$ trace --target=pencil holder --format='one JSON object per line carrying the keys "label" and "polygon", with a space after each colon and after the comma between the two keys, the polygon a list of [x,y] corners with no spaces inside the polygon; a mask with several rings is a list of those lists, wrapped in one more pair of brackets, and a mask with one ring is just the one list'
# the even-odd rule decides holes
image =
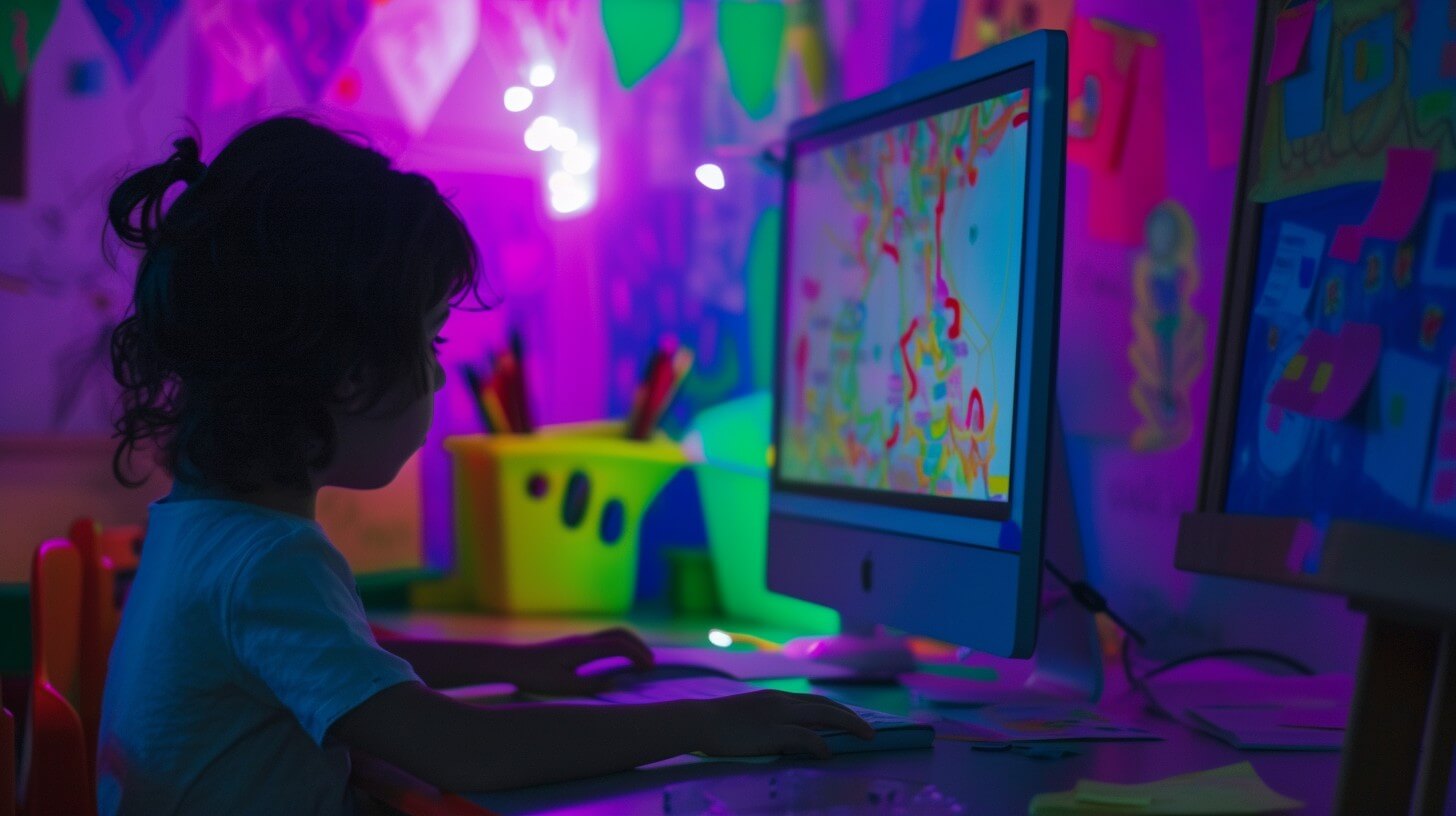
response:
{"label": "pencil holder", "polygon": [[505,614],[626,613],[634,597],[641,517],[652,500],[685,462],[677,444],[667,439],[627,440],[621,423],[592,423],[550,427],[529,435],[478,435],[450,437],[443,444],[452,457],[457,575],[468,584],[474,607]]}

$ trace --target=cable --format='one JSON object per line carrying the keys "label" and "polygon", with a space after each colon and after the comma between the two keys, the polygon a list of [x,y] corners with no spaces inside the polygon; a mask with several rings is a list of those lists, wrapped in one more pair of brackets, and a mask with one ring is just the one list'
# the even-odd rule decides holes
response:
{"label": "cable", "polygon": [[1144,673],[1142,679],[1147,680],[1183,665],[1205,659],[1224,657],[1244,657],[1260,659],[1285,666],[1298,674],[1309,676],[1316,674],[1314,670],[1299,660],[1273,651],[1255,648],[1220,648],[1190,654],[1166,662]]}
{"label": "cable", "polygon": [[1066,587],[1074,599],[1090,612],[1106,614],[1126,635],[1136,641],[1140,647],[1146,644],[1144,636],[1111,609],[1104,596],[1084,580],[1073,581],[1050,560],[1043,558],[1044,564],[1048,572]]}

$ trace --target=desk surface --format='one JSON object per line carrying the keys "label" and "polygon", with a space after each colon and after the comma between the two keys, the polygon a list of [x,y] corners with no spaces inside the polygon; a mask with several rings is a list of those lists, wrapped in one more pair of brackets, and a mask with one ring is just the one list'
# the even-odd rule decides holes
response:
{"label": "desk surface", "polygon": [[[1215,739],[1143,711],[1140,700],[1126,689],[1119,676],[1109,671],[1107,692],[1097,708],[1114,717],[1143,727],[1165,738],[1156,742],[1060,742],[1078,753],[1064,759],[1033,759],[1017,753],[976,750],[972,743],[937,740],[932,750],[869,753],[842,756],[823,761],[782,759],[766,764],[703,761],[668,763],[611,775],[470,798],[502,814],[539,813],[661,813],[665,786],[697,780],[774,775],[795,767],[827,773],[898,780],[915,785],[933,785],[963,805],[965,814],[1025,814],[1032,795],[1070,789],[1082,778],[1124,783],[1143,782],[1248,760],[1274,790],[1307,803],[1303,813],[1331,812],[1340,756],[1332,752],[1241,752]],[[486,638],[510,642],[532,641],[622,622],[584,619],[505,619],[424,613],[376,616],[378,624],[418,635]],[[648,618],[628,620],[653,645],[700,645],[708,626],[722,622]],[[831,685],[812,689],[845,701],[891,712],[905,712],[910,701],[902,688]],[[789,634],[758,625],[738,624],[736,630],[773,637]]]}

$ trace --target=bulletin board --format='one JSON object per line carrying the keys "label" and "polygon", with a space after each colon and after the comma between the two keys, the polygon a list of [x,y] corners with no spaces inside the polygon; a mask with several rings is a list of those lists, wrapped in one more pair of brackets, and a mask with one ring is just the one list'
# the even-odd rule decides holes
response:
{"label": "bulletin board", "polygon": [[1456,3],[1451,0],[1304,0],[1263,3],[1242,162],[1210,443],[1205,469],[1205,506],[1236,514],[1364,521],[1456,539],[1456,308]]}

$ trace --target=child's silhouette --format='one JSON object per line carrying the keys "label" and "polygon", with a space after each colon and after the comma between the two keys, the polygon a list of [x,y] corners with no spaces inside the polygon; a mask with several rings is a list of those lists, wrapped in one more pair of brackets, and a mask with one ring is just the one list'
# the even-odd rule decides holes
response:
{"label": "child's silhouette", "polygon": [[722,755],[827,751],[811,727],[828,726],[870,737],[869,726],[846,709],[817,696],[765,692],[721,699],[629,706],[538,704],[485,708],[453,701],[430,688],[500,680],[549,694],[590,692],[595,681],[578,676],[576,668],[603,657],[625,657],[640,669],[652,665],[652,654],[636,635],[619,629],[531,646],[449,641],[374,640],[348,566],[313,520],[316,490],[327,485],[364,489],[385,485],[423,441],[445,375],[433,351],[450,306],[479,300],[475,248],[461,220],[428,178],[395,170],[384,156],[303,118],[277,118],[249,127],[205,167],[193,138],[180,139],[172,157],[123,181],[110,201],[110,223],[123,241],[142,252],[131,310],[112,337],[112,363],[123,394],[115,472],[127,484],[131,454],[144,449],[174,477],[172,492],[152,505],[141,563],[110,661],[99,746],[99,795],[102,813],[346,812],[349,749],[364,751],[449,790],[506,788],[616,771],[692,750]]}

